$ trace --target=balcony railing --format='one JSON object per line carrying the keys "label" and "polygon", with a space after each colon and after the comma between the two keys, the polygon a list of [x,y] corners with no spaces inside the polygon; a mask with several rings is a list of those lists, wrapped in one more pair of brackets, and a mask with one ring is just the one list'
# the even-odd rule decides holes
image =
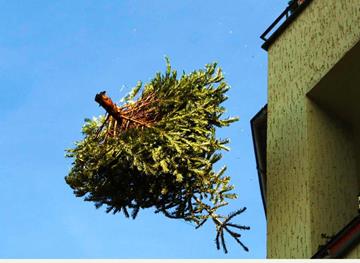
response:
{"label": "balcony railing", "polygon": [[262,46],[263,49],[268,50],[268,49],[271,45],[281,34],[291,22],[295,20],[298,15],[305,9],[312,0],[296,0],[287,6],[287,7],[265,31],[260,37],[261,39],[265,41]]}

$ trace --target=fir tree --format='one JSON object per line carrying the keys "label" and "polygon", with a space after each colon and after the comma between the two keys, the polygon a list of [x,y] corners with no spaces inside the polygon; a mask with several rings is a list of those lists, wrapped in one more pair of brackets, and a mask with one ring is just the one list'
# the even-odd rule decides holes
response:
{"label": "fir tree", "polygon": [[214,164],[222,158],[220,150],[229,150],[226,146],[229,140],[216,138],[215,129],[230,125],[236,118],[221,119],[225,109],[221,104],[228,98],[224,95],[229,88],[225,81],[221,70],[215,63],[206,65],[206,69],[184,74],[179,78],[167,59],[167,69],[165,74],[157,73],[154,79],[144,86],[140,82],[124,100],[123,106],[118,106],[103,92],[97,94],[95,99],[106,111],[105,116],[86,120],[82,130],[85,139],[77,142],[75,148],[67,150],[67,157],[73,158],[73,165],[69,175],[65,177],[67,184],[73,189],[76,196],[95,203],[96,208],[106,205],[106,212],[116,213],[121,212],[127,217],[135,218],[140,210],[146,208],[155,208],[155,213],[161,213],[170,218],[181,219],[195,224],[196,228],[200,227],[209,219],[215,223],[217,233],[215,241],[218,249],[222,248],[227,253],[224,232],[228,233],[248,252],[248,248],[239,239],[241,235],[236,230],[245,230],[249,227],[231,223],[231,219],[243,212],[246,208],[240,209],[227,216],[223,216],[217,213],[218,208],[228,205],[228,200],[235,199],[236,195],[231,192],[234,187],[229,184],[230,177],[224,175],[226,166],[216,173],[213,169]]}

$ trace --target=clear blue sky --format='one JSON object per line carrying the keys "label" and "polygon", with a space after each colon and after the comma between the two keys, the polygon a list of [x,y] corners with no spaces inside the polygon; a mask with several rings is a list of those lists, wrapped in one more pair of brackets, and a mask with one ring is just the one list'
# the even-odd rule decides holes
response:
{"label": "clear blue sky", "polygon": [[[272,22],[286,6],[287,0],[228,0],[224,1],[202,0],[141,0],[53,0],[12,1],[0,0],[0,201],[0,258],[264,258],[266,254],[266,226],[258,182],[249,121],[266,102],[267,72],[267,53],[260,48],[262,42],[258,37]],[[64,180],[71,166],[71,160],[64,159],[64,149],[72,147],[74,141],[81,139],[80,131],[85,117],[96,116],[104,112],[94,101],[94,94],[105,89],[111,97],[117,100],[123,96],[140,80],[147,82],[156,72],[165,70],[164,55],[169,55],[174,68],[188,72],[203,67],[206,63],[217,61],[224,71],[227,80],[232,88],[228,94],[230,99],[225,104],[229,115],[240,117],[240,121],[220,132],[219,136],[231,138],[231,152],[225,153],[220,165],[228,165],[228,172],[239,196],[225,212],[245,206],[249,209],[236,219],[238,223],[252,226],[250,231],[243,232],[242,240],[250,249],[250,253],[245,252],[232,240],[228,238],[229,255],[215,249],[215,230],[213,224],[209,222],[198,230],[185,222],[169,219],[152,211],[141,211],[136,220],[125,219],[122,214],[115,215],[107,214],[102,209],[96,210],[92,203],[86,203],[75,197]]]}

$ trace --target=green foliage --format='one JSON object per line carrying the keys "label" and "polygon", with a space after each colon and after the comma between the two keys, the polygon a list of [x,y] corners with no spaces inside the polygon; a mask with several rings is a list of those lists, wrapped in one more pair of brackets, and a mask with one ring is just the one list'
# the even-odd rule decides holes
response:
{"label": "green foliage", "polygon": [[168,59],[166,74],[157,73],[154,79],[144,86],[140,82],[127,97],[122,100],[126,103],[123,109],[152,96],[152,100],[141,109],[142,112],[156,112],[156,122],[151,125],[128,128],[116,128],[117,132],[109,136],[109,130],[113,123],[110,117],[104,116],[90,120],[86,119],[82,131],[85,139],[76,143],[75,148],[67,150],[67,157],[73,158],[73,165],[69,175],[65,177],[67,184],[71,186],[76,196],[85,198],[85,200],[94,202],[96,207],[106,206],[106,212],[116,213],[122,211],[126,217],[136,217],[140,209],[152,208],[170,218],[182,219],[194,223],[198,228],[211,218],[216,225],[217,233],[216,243],[219,249],[221,244],[227,252],[223,236],[224,229],[239,242],[239,235],[228,228],[247,229],[249,228],[229,223],[230,219],[244,210],[240,210],[226,217],[216,214],[217,209],[228,204],[227,200],[236,198],[235,194],[231,193],[234,187],[229,184],[230,177],[224,175],[225,167],[216,173],[213,169],[214,164],[221,159],[220,150],[228,150],[226,146],[229,140],[216,138],[215,129],[229,125],[238,119],[234,118],[221,119],[226,109],[220,105],[228,98],[224,95],[229,88],[225,81],[221,70],[215,63],[207,65],[205,70],[200,70],[177,77],[177,72],[171,69]]}

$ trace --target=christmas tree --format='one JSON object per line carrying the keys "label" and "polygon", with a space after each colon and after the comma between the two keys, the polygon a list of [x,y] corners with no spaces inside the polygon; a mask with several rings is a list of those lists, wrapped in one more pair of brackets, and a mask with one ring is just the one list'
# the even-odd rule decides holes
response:
{"label": "christmas tree", "polygon": [[224,237],[226,231],[248,252],[248,248],[240,241],[238,230],[245,230],[250,228],[230,222],[236,216],[243,212],[246,208],[240,209],[225,217],[217,213],[218,208],[228,205],[228,200],[235,199],[236,195],[231,192],[234,187],[229,183],[230,177],[224,175],[226,166],[216,173],[213,169],[214,164],[222,158],[220,150],[229,150],[226,146],[229,140],[216,138],[216,129],[230,125],[236,118],[221,119],[225,109],[221,104],[227,99],[225,95],[229,87],[225,81],[221,70],[215,63],[206,65],[205,70],[198,70],[188,74],[183,73],[179,79],[167,59],[167,68],[165,74],[158,73],[148,84],[139,83],[123,100],[123,106],[116,105],[103,91],[95,96],[95,100],[106,110],[106,114],[98,118],[86,119],[82,130],[84,139],[76,143],[75,148],[67,150],[67,157],[73,158],[73,166],[65,181],[73,189],[76,196],[95,203],[96,208],[106,205],[106,212],[116,213],[121,212],[127,217],[136,218],[140,209],[155,208],[155,213],[161,213],[170,218],[180,219],[193,223],[198,229],[209,219],[215,223],[217,233],[215,239],[218,250],[221,246],[227,254],[227,249]]}

